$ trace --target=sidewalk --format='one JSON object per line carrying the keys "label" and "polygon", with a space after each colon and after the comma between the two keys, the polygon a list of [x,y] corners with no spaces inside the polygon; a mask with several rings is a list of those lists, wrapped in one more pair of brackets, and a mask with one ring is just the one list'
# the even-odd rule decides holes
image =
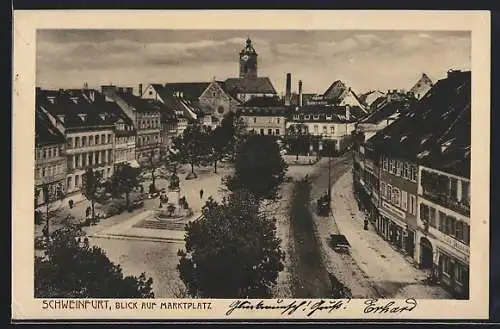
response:
{"label": "sidewalk", "polygon": [[352,173],[348,170],[336,183],[332,192],[332,213],[340,234],[344,234],[351,245],[350,252],[356,263],[370,281],[374,282],[375,287],[379,293],[387,297],[403,298],[438,299],[452,298],[442,287],[428,285],[422,282],[426,277],[425,272],[415,267],[406,260],[404,255],[392,248],[389,243],[377,234],[371,226],[368,231],[363,229],[365,215],[358,209],[353,193],[352,182]]}

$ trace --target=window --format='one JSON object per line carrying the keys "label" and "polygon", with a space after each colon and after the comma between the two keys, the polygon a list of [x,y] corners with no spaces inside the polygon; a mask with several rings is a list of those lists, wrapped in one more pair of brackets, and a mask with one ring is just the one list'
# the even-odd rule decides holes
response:
{"label": "window", "polygon": [[407,179],[408,179],[410,174],[409,171],[409,164],[406,162],[404,162],[403,165],[403,171],[402,176]]}
{"label": "window", "polygon": [[43,155],[43,159],[46,159],[47,157],[47,151],[44,149],[42,153]]}
{"label": "window", "polygon": [[79,156],[78,154],[74,156],[75,162],[75,167],[79,167],[80,165],[80,154]]}
{"label": "window", "polygon": [[471,244],[470,243],[470,227],[469,225],[464,223],[463,226],[464,226],[463,231],[463,242],[467,245]]}
{"label": "window", "polygon": [[276,135],[280,135],[280,129],[276,129],[276,131],[275,129]]}
{"label": "window", "polygon": [[398,161],[397,164],[397,173],[395,173],[399,176],[403,176],[403,163],[402,161]]}
{"label": "window", "polygon": [[92,153],[88,153],[88,165],[91,166],[92,166],[93,162],[93,158]]}
{"label": "window", "polygon": [[273,134],[272,129],[268,129],[268,135],[272,135]]}
{"label": "window", "polygon": [[449,182],[450,186],[450,195],[452,200],[457,201],[458,201],[458,180],[455,178],[450,178]]}
{"label": "window", "polygon": [[416,182],[417,178],[417,168],[415,166],[411,165],[410,166],[410,180]]}
{"label": "window", "polygon": [[148,94],[151,95],[153,95],[153,91],[151,90],[149,90]]}
{"label": "window", "polygon": [[73,139],[70,137],[68,137],[67,140],[67,146],[68,148],[72,148],[73,146]]}
{"label": "window", "polygon": [[277,124],[280,124],[280,118],[277,118]]}
{"label": "window", "polygon": [[415,195],[410,194],[410,212],[412,215],[416,215],[416,207],[417,207],[416,203],[416,199]]}
{"label": "window", "polygon": [[460,221],[457,221],[455,224],[455,236],[457,240],[463,241],[463,237],[464,223]]}
{"label": "window", "polygon": [[327,132],[327,126],[323,126],[323,134],[325,134],[326,136]]}
{"label": "window", "polygon": [[387,190],[386,188],[387,194],[387,200],[392,201],[392,186],[389,184],[387,184]]}
{"label": "window", "polygon": [[471,204],[470,203],[470,183],[467,181],[462,181],[461,188],[462,188],[462,192],[461,194],[462,198],[461,202],[467,205]]}
{"label": "window", "polygon": [[72,178],[70,175],[67,179],[67,187],[68,189],[72,188]]}
{"label": "window", "polygon": [[253,118],[253,123],[256,123],[256,117]]}
{"label": "window", "polygon": [[107,171],[107,176],[110,177],[111,175],[111,168],[108,168]]}
{"label": "window", "polygon": [[389,170],[388,159],[389,158],[385,157],[383,159],[383,170],[387,171]]}
{"label": "window", "polygon": [[108,151],[108,163],[111,164],[112,162],[112,151]]}
{"label": "window", "polygon": [[52,156],[52,149],[48,149],[48,158],[51,158]]}
{"label": "window", "polygon": [[94,145],[94,136],[92,135],[90,136],[89,137],[89,145]]}
{"label": "window", "polygon": [[81,158],[82,156],[82,167],[86,167],[87,163],[87,155],[86,153],[82,153]]}
{"label": "window", "polygon": [[455,277],[456,281],[462,285],[467,285],[468,283],[469,278],[468,271],[468,266],[464,265],[460,263],[457,263],[455,269]]}
{"label": "window", "polygon": [[445,233],[445,226],[446,218],[446,214],[440,211],[438,212],[439,216],[438,230],[441,232]]}
{"label": "window", "polygon": [[448,235],[455,237],[456,231],[456,219],[452,216],[447,216],[446,219],[446,232],[444,232]]}
{"label": "window", "polygon": [[445,275],[450,276],[452,275],[454,268],[454,263],[450,257],[444,254],[441,254],[442,264],[442,271]]}
{"label": "window", "polygon": [[401,208],[406,211],[408,208],[408,199],[407,192],[405,191],[401,191]]}
{"label": "window", "polygon": [[75,187],[79,187],[80,183],[80,177],[79,175],[75,175]]}
{"label": "window", "polygon": [[100,164],[101,160],[100,162],[101,158],[100,160],[100,154],[99,152],[95,152],[95,162],[96,164]]}
{"label": "window", "polygon": [[100,141],[99,135],[96,135],[95,138],[95,143],[98,145]]}
{"label": "window", "polygon": [[394,187],[392,193],[392,203],[397,206],[399,207],[400,205],[400,191],[399,189]]}
{"label": "window", "polygon": [[429,208],[429,225],[434,228],[436,228],[436,210],[434,208],[430,207]]}
{"label": "window", "polygon": [[264,129],[260,129],[260,134],[263,135],[264,135]]}
{"label": "window", "polygon": [[332,135],[334,135],[334,130],[335,132],[334,127],[335,126],[331,126],[330,129],[331,136]]}
{"label": "window", "polygon": [[384,182],[380,182],[381,196],[384,200],[386,196],[386,184]]}
{"label": "window", "polygon": [[75,137],[75,147],[80,147],[80,137]]}

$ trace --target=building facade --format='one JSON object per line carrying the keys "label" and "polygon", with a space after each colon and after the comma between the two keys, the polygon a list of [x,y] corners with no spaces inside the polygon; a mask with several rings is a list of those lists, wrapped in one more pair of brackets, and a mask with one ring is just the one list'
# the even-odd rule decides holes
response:
{"label": "building facade", "polygon": [[114,159],[115,165],[123,163],[127,163],[135,166],[137,162],[135,153],[136,147],[136,132],[132,122],[127,118],[119,117],[115,123],[115,142]]}
{"label": "building facade", "polygon": [[418,221],[421,228],[418,235],[418,254],[421,266],[425,268],[435,268],[440,281],[459,296],[468,296],[469,282],[470,208],[470,182],[468,178],[454,175],[438,170],[427,167],[421,165],[420,170],[418,189],[419,198],[418,202],[419,216]]}
{"label": "building facade", "polygon": [[353,170],[354,190],[357,198],[367,197],[375,188],[365,189],[369,180],[376,181],[376,175],[368,175],[371,164],[368,155],[373,149],[375,156],[369,156],[374,159],[379,158],[379,202],[374,198],[368,200],[378,207],[379,215],[375,222],[377,232],[402,252],[412,257],[416,263],[458,298],[469,298],[470,194],[470,142],[471,105],[470,72],[450,71],[447,78],[440,80],[419,100],[411,104],[410,108],[402,113],[395,122],[379,131],[360,146],[354,156],[354,166]]}
{"label": "building facade", "polygon": [[237,107],[237,113],[240,114],[248,132],[264,135],[283,136],[286,134],[286,121],[288,116],[289,108],[280,100],[276,97],[259,97],[250,100]]}
{"label": "building facade", "polygon": [[376,224],[377,229],[379,233],[402,252],[407,254],[414,259],[415,255],[415,246],[417,227],[417,192],[418,166],[411,162],[404,159],[384,154],[381,157],[381,162],[379,179],[380,191],[379,217]]}
{"label": "building facade", "polygon": [[[66,180],[66,165],[65,142],[64,136],[45,119],[43,114],[37,110],[35,121],[36,132],[35,143],[35,208],[44,204],[47,196],[51,202],[57,199],[61,199],[65,195],[66,189],[65,178]],[[46,197],[45,193],[49,193]]]}
{"label": "building facade", "polygon": [[293,130],[293,127],[299,126],[305,128],[306,134],[323,140],[327,149],[336,152],[344,152],[351,145],[352,139],[352,133],[355,129],[356,122],[362,117],[364,112],[357,108],[351,108],[348,106],[325,105],[305,105],[295,110],[291,116],[291,119],[286,123],[287,134]]}
{"label": "building facade", "polygon": [[115,138],[113,124],[97,124],[87,125],[80,127],[72,127],[66,129],[67,177],[67,192],[69,193],[81,190],[83,180],[83,176],[87,168],[91,168],[96,172],[100,172],[103,178],[108,178],[112,176],[114,168],[114,151],[115,147],[114,142]]}

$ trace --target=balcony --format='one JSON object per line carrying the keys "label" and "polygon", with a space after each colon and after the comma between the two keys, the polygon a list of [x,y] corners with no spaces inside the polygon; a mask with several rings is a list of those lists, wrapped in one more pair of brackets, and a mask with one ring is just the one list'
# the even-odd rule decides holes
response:
{"label": "balcony", "polygon": [[448,196],[427,190],[423,190],[422,196],[429,201],[458,213],[465,216],[470,217],[470,205],[457,201]]}

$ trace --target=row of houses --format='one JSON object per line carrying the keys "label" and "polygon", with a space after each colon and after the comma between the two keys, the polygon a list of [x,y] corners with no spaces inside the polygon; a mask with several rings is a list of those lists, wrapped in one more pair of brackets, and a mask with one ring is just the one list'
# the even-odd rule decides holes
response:
{"label": "row of houses", "polygon": [[379,234],[400,251],[411,258],[422,268],[434,274],[438,281],[459,297],[468,298],[469,281],[470,207],[471,77],[470,72],[449,71],[447,78],[440,80],[418,100],[410,100],[399,97],[381,107],[359,123],[357,130],[365,133],[366,139],[355,148],[353,170],[354,190],[361,207],[364,208]]}

